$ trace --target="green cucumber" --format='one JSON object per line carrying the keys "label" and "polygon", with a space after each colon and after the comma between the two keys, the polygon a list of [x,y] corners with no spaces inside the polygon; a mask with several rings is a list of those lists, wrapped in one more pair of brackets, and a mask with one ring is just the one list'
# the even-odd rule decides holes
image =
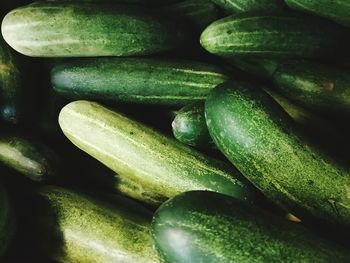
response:
{"label": "green cucumber", "polygon": [[277,263],[308,262],[326,263],[331,262],[343,263],[348,261],[350,256],[349,251],[315,235],[305,228],[299,225],[277,217],[257,207],[249,206],[245,203],[233,198],[217,193],[201,191],[185,192],[173,198],[163,204],[155,213],[152,224],[152,235],[157,249],[164,262],[245,262],[258,263],[273,262]]}
{"label": "green cucumber", "polygon": [[13,240],[15,232],[16,225],[15,221],[15,215],[13,210],[12,203],[8,194],[4,187],[0,184],[0,257],[3,256],[10,246]]}
{"label": "green cucumber", "polygon": [[175,26],[153,15],[147,10],[140,7],[89,3],[52,2],[39,2],[15,9],[6,15],[2,23],[2,33],[5,40],[12,48],[25,55],[37,57],[75,57],[98,56],[123,56],[152,54],[169,50],[181,46],[182,36]]}
{"label": "green cucumber", "polygon": [[50,149],[44,145],[27,139],[22,137],[10,135],[2,135],[0,138],[0,163],[20,173],[34,181],[38,181],[38,182],[50,180],[58,173],[58,156]]}
{"label": "green cucumber", "polygon": [[348,0],[285,0],[285,2],[290,8],[309,13],[324,17],[346,26],[350,27],[350,15],[349,17],[350,9],[350,4]]}
{"label": "green cucumber", "polygon": [[23,90],[21,76],[17,59],[16,59],[15,55],[2,38],[0,35],[0,117],[4,120],[13,123],[18,123],[22,116],[23,112]]}
{"label": "green cucumber", "polygon": [[176,113],[176,115],[172,123],[172,128],[173,134],[176,139],[184,144],[197,147],[208,147],[211,141],[212,141],[208,130],[206,124],[204,113],[204,103],[195,103],[186,106]]}
{"label": "green cucumber", "polygon": [[277,204],[301,217],[310,215],[346,225],[350,225],[350,175],[347,170],[308,142],[299,131],[292,120],[274,100],[262,90],[256,89],[250,84],[242,82],[228,82],[215,88],[206,101],[205,110],[207,125],[210,133],[216,145],[244,176],[248,179],[268,197]]}
{"label": "green cucumber", "polygon": [[176,60],[170,60],[147,58],[94,58],[90,59],[77,59],[59,62],[52,70],[51,75],[51,81],[55,91],[66,98],[77,99],[87,99],[150,104],[177,105],[185,105],[192,102],[205,99],[210,90],[216,86],[229,78],[221,69],[215,66],[197,62]]}
{"label": "green cucumber", "polygon": [[283,11],[285,9],[285,5],[283,1],[284,0],[228,0],[212,0],[212,1],[226,10],[232,13],[258,12],[272,12],[270,13]]}
{"label": "green cucumber", "polygon": [[262,15],[238,14],[224,18],[213,23],[205,29],[200,38],[201,44],[206,50],[213,54],[225,57],[232,57],[239,56],[260,58],[258,57],[271,58],[294,58],[301,57],[306,58],[329,57],[333,57],[339,54],[344,55],[348,42],[345,36],[348,34],[347,30],[339,26],[317,18],[311,17],[291,15]]}
{"label": "green cucumber", "polygon": [[64,107],[59,115],[59,125],[68,139],[79,148],[101,162],[119,175],[115,187],[121,192],[134,198],[153,205],[158,205],[167,199],[179,193],[190,190],[211,190],[234,196],[246,200],[254,199],[254,193],[249,184],[233,167],[222,162],[208,157],[172,139],[167,137],[152,129],[117,112],[104,107],[97,103],[85,101],[75,101]]}
{"label": "green cucumber", "polygon": [[160,13],[167,17],[172,17],[182,23],[187,27],[192,27],[191,29],[197,32],[201,32],[211,23],[220,18],[219,16],[219,12],[218,8],[215,4],[210,1],[204,0],[186,0],[174,4],[165,6],[159,9]]}
{"label": "green cucumber", "polygon": [[273,78],[280,91],[287,97],[299,103],[308,108],[327,111],[350,111],[350,75],[348,69],[313,62],[293,60],[281,63],[273,75]]}
{"label": "green cucumber", "polygon": [[53,259],[59,262],[120,262],[131,263],[138,262],[143,263],[160,262],[157,255],[152,246],[152,241],[150,233],[150,228],[152,213],[136,203],[129,200],[125,201],[124,198],[118,198],[114,197],[113,203],[100,201],[85,195],[65,189],[57,187],[50,186],[44,188],[39,191],[43,206],[36,221],[38,224],[38,235],[36,238],[39,242],[40,248]]}

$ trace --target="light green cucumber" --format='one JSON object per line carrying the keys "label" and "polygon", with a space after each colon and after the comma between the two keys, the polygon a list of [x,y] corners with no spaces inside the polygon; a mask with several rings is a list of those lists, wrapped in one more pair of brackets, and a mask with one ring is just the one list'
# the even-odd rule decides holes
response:
{"label": "light green cucumber", "polygon": [[2,34],[7,43],[13,48],[24,55],[36,57],[65,57],[120,56],[143,55],[166,51],[178,47],[182,44],[182,36],[175,25],[153,15],[147,10],[140,7],[92,3],[54,2],[39,2],[15,9],[6,15],[2,23]]}
{"label": "light green cucumber", "polygon": [[39,194],[42,206],[36,221],[38,225],[38,235],[36,239],[43,252],[53,259],[59,262],[79,262],[81,263],[100,262],[120,263],[118,262],[131,263],[137,262],[144,263],[153,263],[160,262],[157,255],[152,246],[152,242],[150,232],[150,226],[152,213],[134,202],[121,198],[113,197],[113,203],[95,199],[83,194],[62,188],[52,186],[48,186],[39,190]]}
{"label": "light green cucumber", "polygon": [[232,13],[258,12],[271,13],[279,12],[284,10],[285,9],[285,5],[283,1],[284,0],[213,0],[216,4],[220,6],[226,10]]}
{"label": "light green cucumber", "polygon": [[104,164],[118,174],[116,186],[117,190],[136,199],[155,205],[159,205],[168,198],[185,191],[192,190],[209,190],[219,192],[246,200],[254,199],[254,193],[249,184],[233,167],[222,162],[208,157],[178,142],[163,135],[158,132],[115,111],[104,107],[97,103],[86,101],[77,101],[69,104],[62,109],[59,118],[60,127],[69,140],[79,148]]}

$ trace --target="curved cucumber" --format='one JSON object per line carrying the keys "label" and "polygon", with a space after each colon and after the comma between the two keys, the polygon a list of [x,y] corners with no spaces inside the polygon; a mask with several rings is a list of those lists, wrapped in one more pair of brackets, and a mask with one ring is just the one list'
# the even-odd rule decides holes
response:
{"label": "curved cucumber", "polygon": [[114,171],[118,173],[116,188],[120,191],[132,197],[157,206],[168,198],[185,191],[192,190],[212,190],[244,199],[252,199],[254,194],[250,186],[237,171],[225,163],[210,158],[186,146],[116,112],[104,107],[97,103],[85,101],[77,101],[69,104],[62,109],[59,118],[59,123],[64,133],[72,143],[98,160]]}
{"label": "curved cucumber", "polygon": [[94,58],[88,59],[69,60],[59,63],[52,69],[51,76],[51,81],[55,90],[61,95],[68,98],[79,99],[86,99],[129,102],[135,103],[173,105],[185,105],[194,101],[204,100],[212,88],[228,79],[222,70],[216,66],[191,61],[171,60],[143,58]]}
{"label": "curved cucumber", "polygon": [[296,61],[294,60],[283,63],[281,63],[273,75],[273,78],[280,90],[285,96],[309,108],[320,110],[345,110],[350,111],[350,75],[348,70],[323,64],[304,61]]}
{"label": "curved cucumber", "polygon": [[152,214],[144,208],[133,202],[114,198],[113,204],[96,200],[85,195],[61,188],[52,186],[41,189],[39,193],[44,206],[37,220],[39,233],[38,238],[40,246],[46,254],[59,262],[79,262],[83,263],[92,262],[120,262],[131,263],[138,262],[143,263],[160,262],[152,246],[151,236],[149,232]]}
{"label": "curved cucumber", "polygon": [[187,145],[201,147],[208,147],[211,141],[212,141],[208,130],[206,124],[204,113],[204,103],[195,103],[186,106],[176,113],[176,115],[172,123],[172,129],[174,137],[179,141]]}
{"label": "curved cucumber", "polygon": [[285,9],[285,5],[283,1],[284,0],[229,0],[231,1],[223,0],[213,0],[216,4],[220,6],[226,10],[233,13],[257,12],[269,12],[271,13],[275,12],[279,12]]}
{"label": "curved cucumber", "polygon": [[46,181],[50,179],[56,175],[58,167],[58,162],[56,154],[52,150],[48,148],[44,145],[30,141],[24,138],[16,136],[0,136],[0,163],[1,163],[22,174],[35,181]]}
{"label": "curved cucumber", "polygon": [[4,254],[7,250],[11,244],[14,237],[15,229],[15,217],[12,205],[12,203],[8,194],[4,187],[0,184],[0,256],[4,255]]}
{"label": "curved cucumber", "polygon": [[172,17],[180,22],[182,22],[188,27],[192,26],[191,29],[197,32],[201,32],[211,23],[216,20],[220,18],[219,16],[219,12],[218,8],[215,4],[210,1],[204,0],[186,0],[181,2],[170,5],[160,8],[159,12],[164,16],[168,17]]}
{"label": "curved cucumber", "polygon": [[14,10],[7,14],[2,23],[2,34],[7,43],[17,51],[28,56],[41,57],[75,57],[98,56],[120,56],[143,55],[166,51],[179,46],[183,38],[174,25],[152,15],[150,11],[133,6],[110,5],[106,4],[58,2],[41,2],[31,4]]}
{"label": "curved cucumber", "polygon": [[13,123],[18,123],[22,115],[23,94],[21,76],[19,69],[18,62],[15,57],[13,53],[2,38],[0,35],[0,117],[4,120]]}
{"label": "curved cucumber", "polygon": [[348,0],[285,0],[286,4],[291,8],[309,13],[310,13],[324,17],[346,26],[350,27],[350,15],[349,17],[350,9],[350,5]]}
{"label": "curved cucumber", "polygon": [[316,236],[307,229],[301,226],[271,215],[257,207],[249,206],[241,201],[218,193],[199,191],[194,191],[181,194],[166,202],[158,209],[154,216],[152,226],[152,234],[156,247],[164,262],[250,262],[255,263],[274,262],[278,263],[293,262],[317,262],[321,263],[336,262],[340,263],[348,261],[350,255],[348,251]]}
{"label": "curved cucumber", "polygon": [[209,25],[202,34],[200,40],[203,47],[211,53],[225,57],[244,56],[249,56],[269,58],[304,57],[302,58],[332,57],[342,53],[343,57],[348,42],[345,37],[348,33],[345,29],[341,27],[323,20],[311,17],[284,15],[263,15],[237,14],[219,20]]}
{"label": "curved cucumber", "polygon": [[349,194],[350,180],[349,172],[306,141],[297,129],[292,120],[272,98],[262,91],[254,88],[249,84],[241,82],[228,82],[217,87],[207,99],[205,108],[207,125],[210,133],[216,145],[237,168],[258,188],[273,201],[292,212],[296,212],[297,216],[306,212],[324,219],[350,225],[350,198]]}

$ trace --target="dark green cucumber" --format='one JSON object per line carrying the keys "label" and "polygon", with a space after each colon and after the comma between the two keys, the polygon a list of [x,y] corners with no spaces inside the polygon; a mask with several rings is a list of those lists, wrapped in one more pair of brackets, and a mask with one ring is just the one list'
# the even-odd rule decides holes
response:
{"label": "dark green cucumber", "polygon": [[4,187],[0,184],[0,257],[3,256],[10,246],[13,240],[15,232],[16,225],[15,220],[16,222],[15,217],[12,205],[12,203],[8,194]]}
{"label": "dark green cucumber", "polygon": [[239,82],[228,82],[217,87],[208,97],[205,108],[207,125],[210,133],[216,145],[239,170],[248,179],[268,197],[276,203],[297,215],[311,215],[328,220],[349,225],[350,221],[350,175],[348,171],[307,141],[299,131],[291,119],[283,110],[269,95],[247,83]]}
{"label": "dark green cucumber", "polygon": [[186,106],[176,113],[176,115],[172,123],[172,129],[174,137],[179,141],[187,145],[199,147],[208,147],[211,141],[212,141],[208,130],[206,124],[204,113],[204,103],[195,103]]}
{"label": "dark green cucumber", "polygon": [[201,32],[211,23],[216,20],[220,18],[219,16],[219,12],[218,8],[215,4],[210,1],[204,0],[186,0],[181,2],[170,5],[160,8],[159,12],[166,17],[172,17],[182,23],[187,27],[193,27],[190,29],[197,32]]}
{"label": "dark green cucumber", "polygon": [[350,111],[350,74],[348,69],[312,62],[295,60],[281,63],[273,75],[273,79],[280,90],[285,96],[309,108],[328,111],[338,111],[343,110]]}
{"label": "dark green cucumber", "polygon": [[120,56],[143,55],[166,51],[180,46],[182,41],[182,36],[175,26],[153,15],[147,10],[140,7],[102,4],[71,2],[39,2],[15,9],[6,15],[2,23],[2,33],[5,40],[12,48],[25,55],[37,57],[71,57],[102,56]]}
{"label": "dark green cucumber", "polygon": [[283,1],[284,0],[228,0],[213,0],[216,4],[220,6],[226,10],[232,13],[258,12],[269,12],[271,13],[283,11],[285,9],[285,5]]}
{"label": "dark green cucumber", "polygon": [[350,2],[347,0],[285,0],[285,2],[290,8],[324,17],[346,26],[350,27],[350,15],[349,17],[350,9]]}
{"label": "dark green cucumber", "polygon": [[213,23],[207,27],[200,37],[201,44],[205,49],[211,53],[225,57],[243,56],[247,57],[283,58],[290,57],[294,58],[298,57],[309,58],[322,57],[320,58],[333,57],[339,54],[344,55],[348,42],[346,38],[348,31],[341,27],[318,18],[302,16],[288,15],[262,15],[238,14],[224,18]]}
{"label": "dark green cucumber", "polygon": [[17,59],[16,59],[15,55],[2,38],[0,35],[0,117],[4,120],[13,123],[18,123],[21,118],[23,111],[23,90],[21,76]]}
{"label": "dark green cucumber", "polygon": [[152,129],[117,112],[104,107],[97,103],[85,101],[77,101],[69,104],[62,109],[59,118],[59,123],[64,133],[76,146],[101,162],[114,171],[118,173],[116,188],[121,192],[136,199],[155,205],[159,205],[168,198],[185,191],[192,190],[210,190],[223,193],[243,199],[252,199],[254,194],[248,182],[230,165],[208,157],[172,139],[167,137]]}
{"label": "dark green cucumber", "polygon": [[4,135],[0,137],[0,163],[1,163],[22,174],[35,181],[46,181],[52,178],[57,174],[58,164],[58,158],[54,152],[43,144],[31,141],[22,137],[15,136]]}
{"label": "dark green cucumber", "polygon": [[67,98],[80,99],[87,99],[112,101],[116,101],[151,104],[178,105],[185,105],[192,102],[205,99],[210,90],[216,86],[229,78],[221,69],[215,66],[197,62],[176,60],[171,60],[144,58],[94,58],[90,59],[81,59],[64,61],[58,64],[52,69],[51,76],[51,81],[54,88],[59,94]]}
{"label": "dark green cucumber", "polygon": [[239,200],[217,193],[201,191],[194,191],[181,194],[166,202],[155,213],[152,224],[152,235],[157,249],[164,262],[245,262],[258,263],[273,262],[277,263],[296,262],[315,262],[322,263],[335,262],[340,263],[347,262],[350,257],[350,252],[318,237],[305,228],[301,226],[270,214],[258,207],[250,206]]}
{"label": "dark green cucumber", "polygon": [[85,195],[62,188],[50,186],[40,190],[39,194],[41,198],[43,207],[37,220],[39,233],[36,239],[39,240],[39,245],[44,252],[53,259],[59,262],[78,262],[82,263],[93,262],[120,262],[131,263],[138,262],[143,263],[160,262],[157,255],[152,246],[152,241],[150,233],[150,226],[152,213],[141,206],[129,200],[127,202],[122,198],[119,199],[114,197],[113,203],[100,201]]}

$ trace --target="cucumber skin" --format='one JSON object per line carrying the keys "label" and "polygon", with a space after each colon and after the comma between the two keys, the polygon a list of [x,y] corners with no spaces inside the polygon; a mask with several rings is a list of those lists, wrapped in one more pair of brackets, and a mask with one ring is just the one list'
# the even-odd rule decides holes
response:
{"label": "cucumber skin", "polygon": [[215,144],[238,169],[250,181],[268,197],[276,203],[297,215],[311,215],[331,221],[349,225],[350,221],[350,199],[349,195],[350,179],[348,171],[336,163],[306,141],[288,115],[263,91],[255,89],[246,83],[238,82],[228,82],[217,87],[208,97],[205,108],[207,125]]}
{"label": "cucumber skin", "polygon": [[58,174],[59,162],[58,156],[50,149],[44,145],[39,143],[33,142],[25,138],[17,136],[0,136],[0,163],[5,165],[34,181],[41,182],[51,180]]}
{"label": "cucumber skin", "polygon": [[257,12],[271,12],[271,13],[283,11],[285,8],[284,2],[281,0],[235,0],[231,1],[223,0],[214,0],[212,1],[226,10],[232,13],[236,13]]}
{"label": "cucumber skin", "polygon": [[65,189],[52,186],[46,186],[39,191],[39,196],[45,208],[41,210],[39,215],[36,221],[39,225],[39,233],[38,237],[40,248],[49,256],[59,262],[133,262],[140,262],[144,263],[159,262],[158,257],[152,246],[151,234],[149,233],[152,214],[144,208],[130,200],[126,204],[121,200],[114,198],[113,204],[94,199],[88,196]]}
{"label": "cucumber skin", "polygon": [[174,119],[172,123],[172,129],[174,137],[179,141],[187,145],[198,147],[208,147],[211,141],[212,141],[208,130],[206,124],[204,113],[204,103],[195,103],[186,106],[176,113],[176,117]]}
{"label": "cucumber skin", "polygon": [[58,63],[53,68],[51,72],[51,81],[55,91],[66,98],[75,99],[87,99],[146,104],[159,104],[173,106],[183,106],[195,101],[204,100],[212,88],[225,81],[229,78],[219,67],[208,64],[190,61],[180,60],[171,60],[143,58],[93,58],[91,59],[76,59]]}
{"label": "cucumber skin", "polygon": [[[214,22],[205,29],[200,38],[201,46],[211,53],[228,58],[238,56],[259,58],[259,57],[276,59],[283,58],[319,58],[335,57],[346,54],[346,47],[349,40],[344,38],[349,32],[341,27],[318,18],[292,15],[253,15],[244,13],[230,16]],[[337,51],[333,48],[338,46]]]}
{"label": "cucumber skin", "polygon": [[191,30],[200,33],[211,23],[219,19],[219,9],[215,4],[210,1],[204,0],[187,0],[176,3],[162,7],[159,11],[160,13],[169,18],[169,16],[183,23],[187,27],[192,27]]}
{"label": "cucumber skin", "polygon": [[299,103],[308,108],[317,110],[334,111],[350,111],[350,76],[348,70],[323,64],[305,61],[291,60],[279,65],[273,75],[273,79],[281,92],[287,97]]}
{"label": "cucumber skin", "polygon": [[144,55],[162,52],[181,46],[183,37],[173,25],[164,20],[151,15],[149,11],[140,7],[91,3],[86,4],[63,2],[41,2],[15,9],[6,15],[2,23],[2,34],[7,43],[13,48],[24,55],[38,57],[73,57],[116,56]]}
{"label": "cucumber skin", "polygon": [[93,102],[83,101],[77,101],[69,104],[62,109],[59,118],[59,125],[68,139],[79,148],[101,162],[119,175],[115,187],[121,192],[134,198],[153,205],[159,205],[167,199],[179,193],[190,190],[210,190],[220,192],[250,201],[254,199],[255,192],[247,181],[230,165],[208,157],[186,146],[118,113]]}
{"label": "cucumber skin", "polygon": [[10,246],[14,238],[16,229],[16,220],[14,210],[12,206],[12,202],[7,192],[4,187],[0,184],[0,257],[3,256]]}
{"label": "cucumber skin", "polygon": [[340,262],[346,262],[349,258],[349,252],[312,234],[309,230],[301,226],[270,214],[257,207],[247,205],[239,200],[217,193],[201,191],[194,191],[181,194],[164,203],[155,213],[152,224],[152,235],[157,249],[164,262],[282,262]]}
{"label": "cucumber skin", "polygon": [[23,112],[22,106],[23,102],[23,98],[22,81],[18,63],[14,53],[12,51],[7,45],[0,35],[0,65],[1,63],[0,72],[0,115],[2,119],[8,122],[15,124],[19,122],[22,116]]}
{"label": "cucumber skin", "polygon": [[285,2],[290,8],[309,13],[324,17],[334,21],[350,28],[350,19],[349,15],[350,11],[350,6],[348,0],[285,0]]}

